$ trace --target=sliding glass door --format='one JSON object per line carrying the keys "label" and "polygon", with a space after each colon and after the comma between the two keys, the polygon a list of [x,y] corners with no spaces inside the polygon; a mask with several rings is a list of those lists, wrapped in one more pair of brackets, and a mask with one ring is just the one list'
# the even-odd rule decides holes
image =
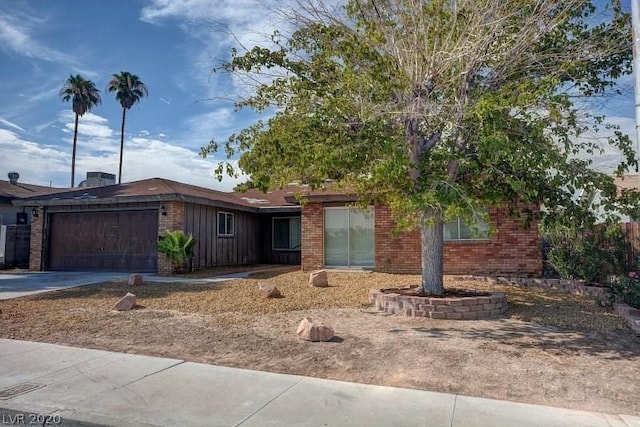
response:
{"label": "sliding glass door", "polygon": [[374,222],[373,209],[366,210],[343,207],[337,208],[324,208],[324,243],[325,265],[330,266],[359,267],[373,267],[375,263]]}

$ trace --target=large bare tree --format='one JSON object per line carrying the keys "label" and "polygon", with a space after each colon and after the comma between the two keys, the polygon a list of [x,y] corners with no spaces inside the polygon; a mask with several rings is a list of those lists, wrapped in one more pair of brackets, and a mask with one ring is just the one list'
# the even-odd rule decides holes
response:
{"label": "large bare tree", "polygon": [[[430,0],[352,0],[340,7],[302,1],[287,14],[293,33],[275,32],[272,48],[255,47],[234,55],[222,69],[240,74],[270,74],[271,80],[258,79],[254,94],[236,105],[272,114],[270,118],[229,137],[225,151],[232,157],[241,152],[240,165],[251,177],[252,184],[265,189],[296,180],[320,187],[328,178],[390,205],[403,223],[419,226],[422,242],[422,292],[443,294],[443,222],[460,215],[472,221],[484,216],[488,205],[510,205],[524,211],[531,205],[543,203],[550,212],[587,212],[572,196],[574,188],[599,188],[608,207],[622,207],[611,177],[592,170],[590,161],[576,157],[581,152],[591,153],[600,149],[597,142],[579,138],[582,133],[601,125],[600,119],[577,109],[574,100],[610,94],[620,76],[631,71],[630,21],[616,0],[606,4],[580,0]],[[628,137],[617,134],[608,141],[625,154],[619,173],[635,161]],[[218,149],[213,140],[202,153]]]}

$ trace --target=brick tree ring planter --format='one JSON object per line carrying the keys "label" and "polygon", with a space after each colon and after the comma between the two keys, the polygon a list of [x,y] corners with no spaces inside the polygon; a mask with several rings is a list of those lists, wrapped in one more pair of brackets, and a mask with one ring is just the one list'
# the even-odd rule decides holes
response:
{"label": "brick tree ring planter", "polygon": [[396,289],[372,289],[369,293],[369,301],[374,305],[376,309],[387,313],[401,315],[409,317],[422,317],[434,319],[467,320],[472,320],[492,318],[504,314],[507,308],[507,302],[505,294],[500,292],[477,292],[473,295],[436,297],[430,296],[418,296],[411,293],[411,288],[400,288]]}

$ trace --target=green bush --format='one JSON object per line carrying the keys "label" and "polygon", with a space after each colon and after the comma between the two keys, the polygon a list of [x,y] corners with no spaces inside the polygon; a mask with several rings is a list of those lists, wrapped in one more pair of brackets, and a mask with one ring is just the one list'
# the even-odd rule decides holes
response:
{"label": "green bush", "polygon": [[162,253],[168,256],[172,264],[174,272],[180,272],[185,268],[187,261],[193,256],[193,246],[195,245],[196,241],[191,234],[187,235],[181,230],[168,231],[168,229],[166,235],[161,237],[157,246],[158,252]]}
{"label": "green bush", "polygon": [[640,273],[634,271],[626,275],[618,277],[611,286],[613,294],[614,301],[625,303],[632,307],[640,309]]}
{"label": "green bush", "polygon": [[547,257],[548,264],[558,273],[561,278],[572,279],[579,279],[591,282],[605,283],[610,276],[626,275],[631,268],[628,260],[631,253],[631,246],[624,231],[619,224],[600,224],[587,230],[582,230],[564,225],[546,226],[543,231],[543,235],[549,246]]}

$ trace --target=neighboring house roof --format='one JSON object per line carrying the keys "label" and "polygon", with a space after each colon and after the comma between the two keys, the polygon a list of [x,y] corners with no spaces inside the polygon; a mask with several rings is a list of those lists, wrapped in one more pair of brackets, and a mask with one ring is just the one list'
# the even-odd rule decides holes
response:
{"label": "neighboring house roof", "polygon": [[41,195],[50,194],[64,190],[62,189],[21,183],[13,184],[8,181],[0,180],[0,199],[21,199]]}
{"label": "neighboring house roof", "polygon": [[[624,215],[618,211],[606,212],[604,208],[601,206],[602,198],[600,190],[596,190],[592,192],[587,192],[583,189],[577,189],[575,193],[575,199],[584,199],[588,200],[591,206],[591,212],[595,215],[597,222],[601,222],[612,214],[616,216],[620,222],[630,222],[633,220],[628,215]],[[633,189],[640,190],[640,175],[636,174],[631,175],[625,175],[622,177],[614,177],[614,183],[618,189]]]}
{"label": "neighboring house roof", "polygon": [[621,178],[615,177],[614,182],[616,186],[622,189],[636,189],[640,190],[640,175],[636,174],[632,175],[626,175]]}
{"label": "neighboring house roof", "polygon": [[297,186],[293,185],[289,188],[294,188],[298,190],[293,194],[285,197],[286,202],[300,204],[299,198],[300,198],[307,202],[354,202],[358,200],[357,196],[352,192],[347,189],[340,188],[332,182],[326,182],[323,188],[311,190],[306,186]]}
{"label": "neighboring house roof", "polygon": [[[640,190],[640,175],[636,174],[631,175],[626,175],[621,178],[615,177],[614,182],[619,189],[631,189]],[[620,222],[633,222],[638,220],[637,218],[635,219],[627,215],[622,215],[618,214]]]}
{"label": "neighboring house roof", "polygon": [[229,208],[247,211],[275,210],[280,211],[299,211],[299,206],[286,200],[286,196],[295,194],[295,190],[291,187],[267,193],[262,193],[256,190],[251,190],[245,193],[233,193],[214,190],[182,183],[161,178],[153,178],[127,183],[97,187],[60,191],[53,194],[40,195],[13,202],[20,206],[39,206],[105,204],[133,202],[166,201],[182,201]]}

